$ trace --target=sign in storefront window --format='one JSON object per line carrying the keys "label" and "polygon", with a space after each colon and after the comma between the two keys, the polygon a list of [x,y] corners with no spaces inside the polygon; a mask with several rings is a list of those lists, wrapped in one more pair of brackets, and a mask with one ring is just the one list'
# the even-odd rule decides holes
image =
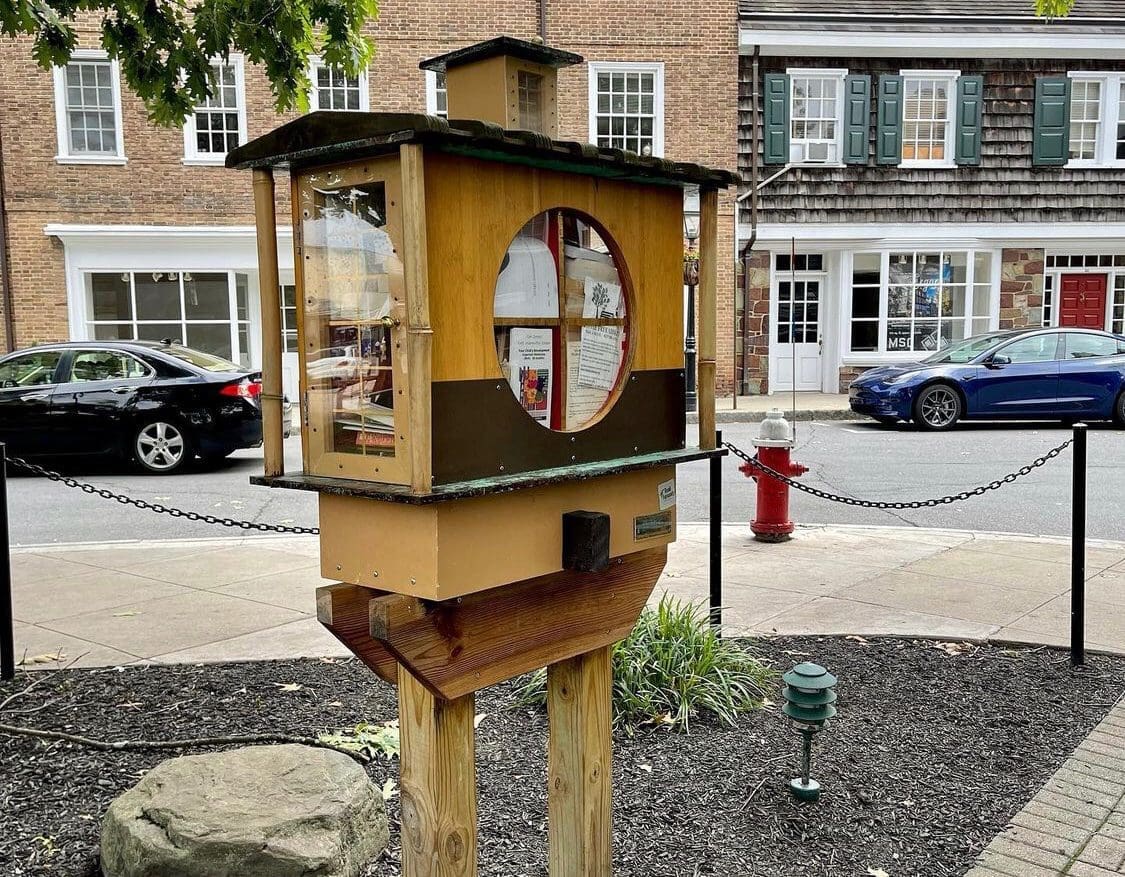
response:
{"label": "sign in storefront window", "polygon": [[87,336],[97,340],[171,340],[244,365],[249,365],[249,296],[247,275],[233,272],[171,271],[92,273],[86,274]]}
{"label": "sign in storefront window", "polygon": [[990,329],[992,320],[992,254],[987,252],[955,251],[897,251],[888,253],[856,253],[852,259],[850,341],[850,352],[907,353],[929,353]]}

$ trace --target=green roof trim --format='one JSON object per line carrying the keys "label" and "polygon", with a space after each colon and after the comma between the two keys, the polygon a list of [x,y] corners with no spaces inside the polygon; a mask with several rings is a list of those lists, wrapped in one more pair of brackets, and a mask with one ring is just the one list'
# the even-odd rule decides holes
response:
{"label": "green roof trim", "polygon": [[678,162],[572,141],[556,141],[536,132],[503,129],[496,125],[475,120],[449,120],[420,114],[364,113],[345,111],[321,111],[307,114],[229,152],[225,166],[239,169],[277,167],[297,170],[394,153],[403,143],[418,143],[446,151],[495,161],[560,170],[578,174],[657,184],[725,188],[741,181],[736,173],[685,162]]}

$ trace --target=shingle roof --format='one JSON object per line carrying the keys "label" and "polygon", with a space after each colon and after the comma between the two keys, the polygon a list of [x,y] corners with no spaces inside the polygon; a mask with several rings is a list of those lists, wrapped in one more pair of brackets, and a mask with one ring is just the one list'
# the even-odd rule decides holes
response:
{"label": "shingle roof", "polygon": [[[1037,19],[1034,0],[866,0],[845,13],[837,0],[739,0],[741,18],[782,17],[816,17],[864,19],[890,18],[903,19],[933,18],[944,19],[982,18],[993,19]],[[1125,0],[1076,0],[1073,10],[1067,17],[1052,20],[1056,23],[1125,19]]]}
{"label": "shingle roof", "polygon": [[450,68],[501,55],[509,55],[527,61],[556,68],[571,66],[582,62],[582,56],[537,43],[531,42],[508,36],[500,36],[495,38],[459,49],[422,61],[419,65],[420,69],[444,72]]}
{"label": "shingle roof", "polygon": [[451,120],[419,114],[365,113],[342,111],[321,111],[307,114],[233,150],[227,155],[226,166],[238,168],[273,167],[301,168],[395,152],[402,143],[422,143],[443,150],[479,158],[638,182],[725,187],[741,181],[737,174],[694,164],[643,156],[624,150],[602,148],[586,143],[556,141],[536,132],[503,129],[496,125],[474,120]]}

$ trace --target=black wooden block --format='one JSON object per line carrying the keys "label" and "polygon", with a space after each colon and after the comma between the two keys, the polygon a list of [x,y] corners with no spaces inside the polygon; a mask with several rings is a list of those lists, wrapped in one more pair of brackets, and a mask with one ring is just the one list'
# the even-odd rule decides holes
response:
{"label": "black wooden block", "polygon": [[607,514],[589,511],[571,511],[563,514],[562,529],[562,567],[567,570],[582,572],[599,572],[608,568],[610,557],[610,519]]}

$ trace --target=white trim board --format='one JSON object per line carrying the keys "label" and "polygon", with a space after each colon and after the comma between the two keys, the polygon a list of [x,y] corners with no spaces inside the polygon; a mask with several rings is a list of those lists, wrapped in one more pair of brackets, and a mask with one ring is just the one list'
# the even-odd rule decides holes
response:
{"label": "white trim board", "polygon": [[740,53],[751,55],[757,46],[762,56],[781,56],[793,59],[801,56],[830,57],[907,57],[1032,58],[1121,59],[1124,36],[1119,34],[1074,33],[1044,25],[1036,32],[1000,31],[984,33],[974,33],[956,29],[921,31],[916,28],[880,31],[830,31],[828,25],[815,29],[777,29],[750,27],[742,24],[739,35]]}
{"label": "white trim board", "polygon": [[[857,244],[870,245],[882,242],[898,244],[914,243],[974,246],[993,244],[1060,247],[1064,245],[1070,250],[1082,246],[1105,247],[1109,241],[1125,243],[1125,223],[989,223],[967,224],[959,223],[909,224],[759,224],[756,245],[781,244],[795,237],[798,242],[830,248],[850,248]],[[740,242],[748,240],[751,233],[750,224],[741,223],[737,231]]]}

